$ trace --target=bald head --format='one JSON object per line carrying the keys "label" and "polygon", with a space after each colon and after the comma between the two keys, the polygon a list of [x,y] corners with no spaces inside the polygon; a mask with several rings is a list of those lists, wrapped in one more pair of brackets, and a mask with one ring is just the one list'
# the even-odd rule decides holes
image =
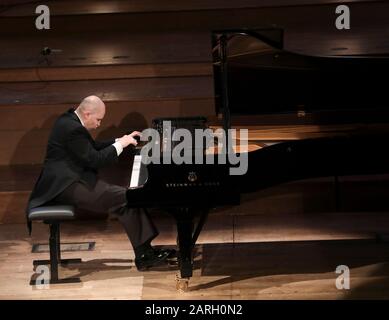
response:
{"label": "bald head", "polygon": [[94,95],[92,95],[83,99],[79,105],[76,110],[78,114],[83,121],[84,125],[88,130],[95,129],[99,127],[101,122],[105,115],[105,105],[103,101],[98,97]]}
{"label": "bald head", "polygon": [[99,97],[92,95],[83,99],[79,105],[77,109],[78,111],[83,112],[96,112],[98,109],[105,108],[105,104],[104,103]]}

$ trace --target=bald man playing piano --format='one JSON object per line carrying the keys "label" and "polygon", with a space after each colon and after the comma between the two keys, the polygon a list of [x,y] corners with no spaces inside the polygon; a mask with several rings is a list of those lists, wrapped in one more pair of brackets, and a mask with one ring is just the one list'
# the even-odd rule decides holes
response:
{"label": "bald man playing piano", "polygon": [[94,140],[88,132],[99,127],[105,115],[106,109],[104,102],[98,96],[87,96],[76,109],[70,109],[56,120],[49,137],[47,149],[42,171],[30,196],[27,211],[38,206],[51,204],[72,205],[78,208],[96,212],[106,212],[116,214],[120,223],[122,224],[135,251],[135,263],[139,271],[143,270],[163,262],[173,253],[169,250],[157,250],[151,246],[151,242],[159,233],[144,210],[138,210],[127,208],[126,188],[121,186],[109,184],[99,179],[98,174],[98,169],[115,163],[124,149],[130,145],[137,146],[136,136],[140,136],[140,132],[135,132],[110,141],[99,142]]}

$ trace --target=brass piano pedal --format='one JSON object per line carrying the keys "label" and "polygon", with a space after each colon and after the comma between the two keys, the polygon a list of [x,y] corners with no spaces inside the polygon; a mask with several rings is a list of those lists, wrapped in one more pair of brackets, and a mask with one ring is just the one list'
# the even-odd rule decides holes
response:
{"label": "brass piano pedal", "polygon": [[181,278],[180,276],[176,275],[175,282],[176,280],[176,289],[178,292],[183,293],[188,291],[189,283],[189,279],[191,278]]}
{"label": "brass piano pedal", "polygon": [[167,258],[166,261],[169,267],[177,267],[178,265],[178,255],[177,251],[173,249],[170,254]]}
{"label": "brass piano pedal", "polygon": [[168,267],[173,267],[171,268],[176,267],[178,266],[178,260],[176,259],[167,259],[167,263]]}

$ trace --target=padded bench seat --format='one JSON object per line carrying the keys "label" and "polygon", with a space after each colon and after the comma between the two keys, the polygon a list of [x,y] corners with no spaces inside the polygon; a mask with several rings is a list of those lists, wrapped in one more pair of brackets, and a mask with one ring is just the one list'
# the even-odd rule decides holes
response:
{"label": "padded bench seat", "polygon": [[34,208],[29,211],[29,216],[28,214],[29,219],[33,221],[42,220],[48,220],[52,221],[57,220],[71,220],[75,218],[75,214],[74,207],[72,206],[63,205],[60,205],[56,206],[46,206]]}
{"label": "padded bench seat", "polygon": [[[45,206],[33,208],[28,212],[28,216],[31,221],[42,221],[50,226],[50,236],[49,240],[50,256],[50,260],[33,260],[33,266],[44,265],[50,265],[50,279],[49,283],[69,283],[80,282],[80,278],[75,278],[59,279],[58,274],[58,264],[81,263],[81,259],[61,259],[60,244],[60,223],[63,221],[75,219],[75,210],[73,206],[63,205],[56,205],[52,206]],[[31,280],[30,284],[33,285],[37,284],[36,280]]]}

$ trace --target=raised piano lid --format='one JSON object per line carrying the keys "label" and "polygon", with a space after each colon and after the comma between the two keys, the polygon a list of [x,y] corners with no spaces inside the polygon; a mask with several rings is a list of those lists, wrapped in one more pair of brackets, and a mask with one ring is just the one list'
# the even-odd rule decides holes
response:
{"label": "raised piano lid", "polygon": [[[336,55],[332,56],[311,56],[287,51],[282,49],[282,32],[277,34],[277,30],[256,31],[269,41],[262,41],[252,36],[236,34],[230,34],[227,47],[228,57],[228,82],[229,106],[233,123],[243,126],[247,123],[275,125],[280,124],[338,124],[362,122],[386,122],[389,118],[389,100],[386,93],[388,88],[386,79],[389,72],[389,55],[365,56],[361,55],[357,56]],[[220,64],[218,64],[217,47],[214,46],[214,66],[216,98],[216,112],[220,112]]]}

